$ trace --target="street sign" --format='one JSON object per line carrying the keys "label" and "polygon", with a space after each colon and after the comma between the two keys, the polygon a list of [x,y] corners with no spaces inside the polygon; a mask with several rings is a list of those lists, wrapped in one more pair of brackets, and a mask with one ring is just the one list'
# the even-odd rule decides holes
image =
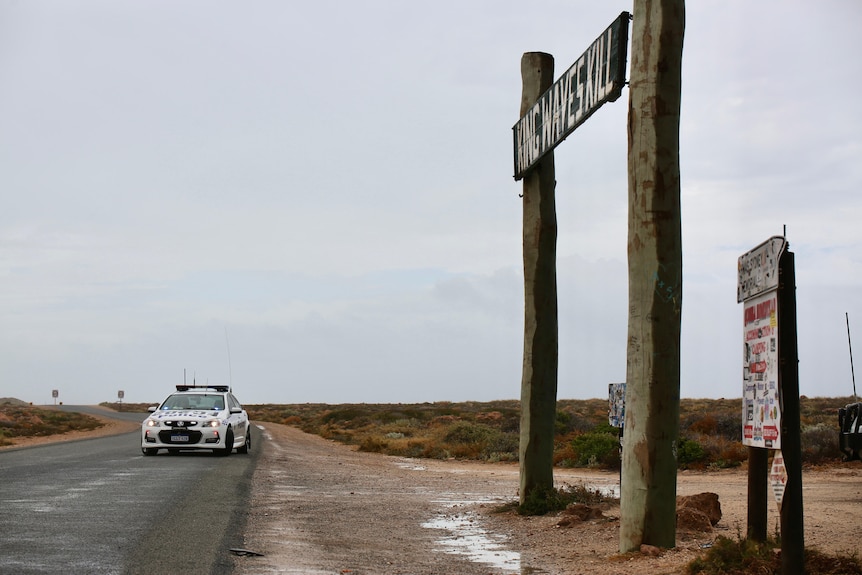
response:
{"label": "street sign", "polygon": [[778,288],[778,266],[780,257],[786,247],[786,239],[781,236],[774,236],[738,258],[738,304],[761,293]]}
{"label": "street sign", "polygon": [[533,106],[513,127],[514,147],[514,176],[517,181],[543,156],[552,150],[606,102],[611,102],[619,99],[625,79],[628,39],[628,27],[631,15],[624,11],[592,44],[577,60],[536,102]]}
{"label": "street sign", "polygon": [[786,238],[779,236],[773,236],[738,258],[738,302],[744,302],[743,335],[743,403],[742,424],[744,445],[770,449],[780,449],[781,411],[780,407],[778,313],[779,261],[787,246]]}
{"label": "street sign", "polygon": [[624,428],[625,402],[625,397],[626,383],[611,383],[609,386],[609,424],[614,427],[620,428]]}

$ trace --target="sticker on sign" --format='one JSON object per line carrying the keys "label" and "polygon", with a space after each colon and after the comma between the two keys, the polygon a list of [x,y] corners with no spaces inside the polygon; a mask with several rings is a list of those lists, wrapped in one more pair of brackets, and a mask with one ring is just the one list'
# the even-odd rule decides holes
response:
{"label": "sticker on sign", "polygon": [[773,461],[772,468],[770,474],[770,482],[773,490],[773,494],[780,508],[782,504],[788,478],[787,470],[783,460],[783,456],[781,451],[776,451]]}

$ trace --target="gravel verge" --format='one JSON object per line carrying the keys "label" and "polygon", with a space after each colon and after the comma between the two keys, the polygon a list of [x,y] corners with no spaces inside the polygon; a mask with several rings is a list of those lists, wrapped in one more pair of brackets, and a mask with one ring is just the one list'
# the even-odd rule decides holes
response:
{"label": "gravel verge", "polygon": [[[617,575],[652,573],[683,573],[685,565],[701,553],[720,535],[735,538],[746,531],[747,501],[747,472],[743,469],[708,472],[680,472],[677,491],[681,496],[707,492],[718,493],[724,517],[709,533],[678,530],[677,547],[656,554],[619,554],[619,506],[606,507],[601,518],[560,528],[560,516],[526,517],[494,511],[502,504],[517,499],[518,464],[403,459],[363,452],[286,426],[266,423],[258,435],[265,435],[260,463],[252,481],[252,504],[245,543],[247,548],[262,553],[263,557],[247,557],[237,562],[238,574],[299,573],[320,574],[498,574],[521,573]],[[861,542],[845,528],[862,523],[862,467],[858,462],[835,468],[805,471],[804,480],[806,545],[831,553],[859,553]],[[618,489],[619,475],[595,470],[555,470],[556,483]],[[769,505],[768,525],[778,527],[779,517],[776,504]]]}

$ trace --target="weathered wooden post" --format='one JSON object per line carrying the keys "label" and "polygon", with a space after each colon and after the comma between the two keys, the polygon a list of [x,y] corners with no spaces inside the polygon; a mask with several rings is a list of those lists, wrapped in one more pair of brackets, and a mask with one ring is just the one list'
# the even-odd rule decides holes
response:
{"label": "weathered wooden post", "polygon": [[769,451],[763,448],[747,446],[748,456],[747,529],[747,538],[759,542],[765,542],[767,538],[767,516],[769,464]]}
{"label": "weathered wooden post", "polygon": [[781,452],[786,468],[787,478],[780,512],[782,575],[801,575],[804,571],[803,485],[802,479],[800,403],[799,388],[795,269],[795,255],[786,249],[781,257],[779,267],[778,329],[779,349],[779,383],[782,413],[781,420]]}
{"label": "weathered wooden post", "polygon": [[626,406],[622,469],[620,543],[621,552],[637,551],[642,543],[668,548],[675,546],[677,461],[675,451],[679,425],[680,339],[682,296],[682,263],[679,156],[679,132],[681,89],[681,67],[685,13],[683,0],[634,0],[630,84],[628,172],[629,176],[629,224],[628,231],[629,299]]}
{"label": "weathered wooden post", "polygon": [[[557,228],[555,206],[555,180],[554,153],[550,150],[523,179],[523,251],[525,298],[525,315],[524,346],[521,391],[520,462],[520,501],[522,505],[532,492],[553,489],[553,449],[557,383],[558,353],[558,333],[556,267],[556,242]],[[522,88],[520,116],[524,116],[533,106],[538,99],[553,83],[554,61],[551,55],[538,52],[524,53],[521,62]]]}
{"label": "weathered wooden post", "polygon": [[525,308],[524,349],[521,390],[520,474],[520,499],[522,506],[533,493],[541,497],[553,488],[553,454],[558,362],[558,320],[557,316],[555,179],[553,149],[604,104],[619,99],[624,83],[630,14],[624,11],[557,81],[553,82],[553,57],[543,53],[525,53],[521,62],[522,83],[521,118],[513,127],[515,180],[523,179],[523,254],[525,281]]}

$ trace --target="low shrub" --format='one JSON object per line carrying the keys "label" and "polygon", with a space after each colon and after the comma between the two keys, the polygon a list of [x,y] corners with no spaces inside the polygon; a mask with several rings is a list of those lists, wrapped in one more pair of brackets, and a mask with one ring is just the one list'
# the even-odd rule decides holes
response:
{"label": "low shrub", "polygon": [[594,424],[590,422],[580,415],[576,413],[564,410],[557,410],[555,424],[555,434],[562,436],[575,432],[586,432],[593,428]]}
{"label": "low shrub", "polygon": [[[5,422],[1,433],[7,438],[41,436],[45,436],[79,430],[83,431],[96,429],[104,425],[102,421],[85,414],[32,407],[28,406],[16,406],[2,405],[0,409],[0,418]],[[12,442],[7,440],[7,444]]]}
{"label": "low shrub", "polygon": [[555,466],[569,468],[577,466],[577,454],[572,444],[573,439],[579,434],[573,433],[558,439],[555,445],[553,462]]}
{"label": "low shrub", "polygon": [[322,424],[335,424],[347,428],[355,429],[367,426],[372,422],[367,413],[358,408],[350,408],[330,411],[321,417]]}
{"label": "low shrub", "polygon": [[363,438],[358,447],[359,451],[377,453],[387,453],[389,444],[387,441],[381,441],[379,438],[371,436],[367,436]]}
{"label": "low shrub", "polygon": [[686,574],[691,575],[743,575],[749,573],[757,573],[768,574],[775,573],[774,568],[776,556],[775,550],[778,545],[773,539],[763,543],[759,543],[750,539],[740,539],[734,540],[724,536],[719,536],[704,556],[696,558],[687,567]]}
{"label": "low shrub", "polygon": [[[718,536],[711,547],[703,556],[697,558],[687,565],[686,570],[687,575],[746,575],[750,574],[775,575],[782,573],[780,549],[780,543],[773,539],[761,543],[748,539],[733,540],[723,536]],[[803,572],[821,575],[862,575],[862,564],[856,555],[843,555],[831,556],[812,549],[805,549]]]}
{"label": "low shrub", "polygon": [[518,461],[519,457],[519,444],[520,438],[518,433],[510,432],[495,431],[493,435],[489,437],[483,450],[483,459],[494,462],[503,461]]}
{"label": "low shrub", "polygon": [[681,418],[680,428],[683,433],[687,433],[691,435],[720,436],[741,441],[742,430],[741,429],[741,416],[737,408],[731,413],[722,412],[720,413],[708,413],[705,415],[697,412],[688,414]]}
{"label": "low shrub", "polygon": [[837,425],[831,426],[825,423],[819,423],[812,425],[804,426],[801,430],[801,454],[803,463],[810,464],[818,464],[833,461],[841,460],[843,455],[838,448],[838,430]]}
{"label": "low shrub", "polygon": [[729,468],[739,466],[748,459],[748,447],[744,446],[741,442],[737,440],[720,437],[715,443],[718,448],[713,454],[711,451],[709,456],[710,462],[710,467],[717,468]]}
{"label": "low shrub", "polygon": [[616,469],[620,468],[619,439],[617,429],[607,424],[598,426],[592,431],[575,436],[570,444],[575,466],[594,467],[599,467],[607,469]]}
{"label": "low shrub", "polygon": [[681,438],[677,443],[677,458],[678,466],[683,469],[704,467],[704,463],[707,458],[707,453],[700,443],[691,439]]}
{"label": "low shrub", "polygon": [[484,424],[479,424],[460,421],[443,430],[443,437],[439,440],[442,449],[446,451],[450,456],[458,458],[469,458],[483,460],[517,460],[519,436],[512,432],[504,432]]}
{"label": "low shrub", "polygon": [[605,495],[601,491],[581,485],[572,486],[565,485],[559,488],[543,489],[535,489],[526,497],[524,503],[517,506],[517,510],[520,515],[544,515],[550,512],[565,510],[569,505],[578,503],[588,505],[596,505],[617,500],[613,497]]}
{"label": "low shrub", "polygon": [[476,444],[486,442],[494,433],[494,429],[484,424],[478,424],[462,421],[460,421],[451,426],[446,432],[444,436],[444,441],[453,444]]}

